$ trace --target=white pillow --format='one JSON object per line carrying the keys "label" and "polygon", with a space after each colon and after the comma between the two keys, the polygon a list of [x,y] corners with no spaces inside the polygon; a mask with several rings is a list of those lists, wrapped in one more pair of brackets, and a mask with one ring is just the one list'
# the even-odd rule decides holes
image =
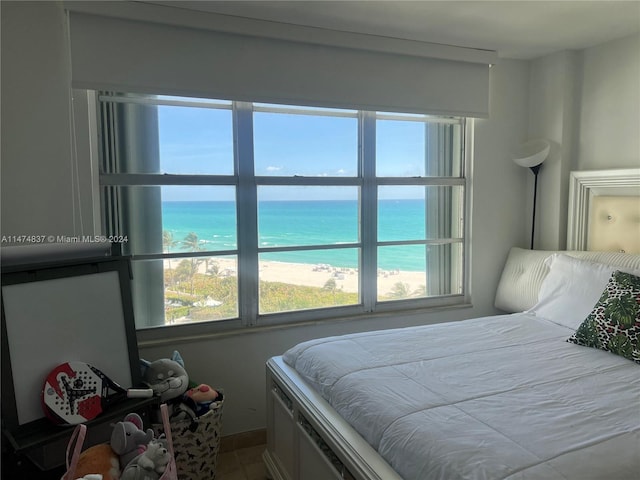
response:
{"label": "white pillow", "polygon": [[549,272],[542,282],[537,303],[528,311],[557,323],[576,330],[592,310],[599,299],[613,272],[618,270],[640,276],[640,271],[581,260],[567,255],[555,253],[548,257],[545,262],[550,268]]}

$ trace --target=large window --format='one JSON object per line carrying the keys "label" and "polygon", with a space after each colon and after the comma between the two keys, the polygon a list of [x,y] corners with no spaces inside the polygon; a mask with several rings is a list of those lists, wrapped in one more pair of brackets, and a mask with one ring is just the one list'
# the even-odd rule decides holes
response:
{"label": "large window", "polygon": [[128,239],[123,250],[132,257],[137,328],[204,322],[232,327],[306,320],[461,303],[466,300],[465,271],[466,258],[465,219],[469,180],[465,173],[465,119],[458,118],[209,100],[191,98],[99,93],[102,208],[105,232]]}

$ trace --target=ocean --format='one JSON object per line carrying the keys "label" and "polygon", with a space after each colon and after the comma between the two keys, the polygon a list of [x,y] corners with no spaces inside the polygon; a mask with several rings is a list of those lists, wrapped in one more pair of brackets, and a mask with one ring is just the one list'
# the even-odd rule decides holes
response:
{"label": "ocean", "polygon": [[[322,245],[358,242],[358,201],[265,201],[258,204],[259,247]],[[236,215],[234,202],[222,201],[166,201],[162,203],[163,209],[163,230],[171,232],[174,241],[179,243],[168,251],[185,251],[186,247],[179,244],[190,232],[196,233],[203,249],[215,251],[237,249]],[[424,219],[425,209],[424,200],[381,200],[379,204],[378,235],[380,241],[409,240],[422,239],[425,235]],[[358,268],[358,251],[354,248],[347,249],[262,253],[259,259],[294,263],[327,264],[337,267]],[[391,246],[378,248],[378,269],[387,270],[425,271],[424,246]]]}

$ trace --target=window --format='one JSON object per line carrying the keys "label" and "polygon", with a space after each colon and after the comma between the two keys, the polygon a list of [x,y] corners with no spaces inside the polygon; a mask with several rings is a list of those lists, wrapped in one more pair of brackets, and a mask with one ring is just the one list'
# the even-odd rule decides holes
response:
{"label": "window", "polygon": [[465,119],[433,116],[127,94],[99,93],[100,120],[100,183],[105,234],[127,237],[123,250],[132,257],[137,328],[212,321],[227,328],[453,304],[465,302],[466,200],[469,180],[465,175]]}

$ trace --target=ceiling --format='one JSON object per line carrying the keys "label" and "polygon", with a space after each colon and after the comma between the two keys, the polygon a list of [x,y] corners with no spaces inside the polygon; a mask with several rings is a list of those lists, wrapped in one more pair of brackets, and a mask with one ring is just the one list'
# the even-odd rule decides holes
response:
{"label": "ceiling", "polygon": [[448,0],[444,1],[417,0],[321,1],[186,1],[152,1],[146,2],[193,10],[211,12],[278,22],[453,45],[494,50],[503,58],[529,59],[568,49],[581,49],[640,32],[640,0],[632,1],[485,1],[481,0],[469,1]]}

